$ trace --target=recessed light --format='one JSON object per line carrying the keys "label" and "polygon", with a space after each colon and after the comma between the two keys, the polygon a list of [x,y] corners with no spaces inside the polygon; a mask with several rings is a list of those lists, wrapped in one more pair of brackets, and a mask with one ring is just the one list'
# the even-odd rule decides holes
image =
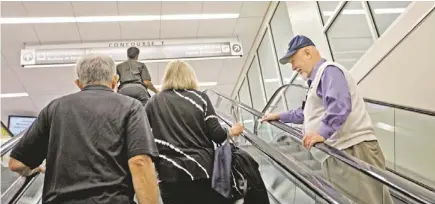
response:
{"label": "recessed light", "polygon": [[28,93],[8,93],[4,94],[0,94],[0,98],[8,98],[21,97],[25,97],[29,96]]}
{"label": "recessed light", "polygon": [[[375,9],[373,10],[374,14],[400,14],[404,12],[405,10],[405,8],[387,8],[383,9]],[[365,14],[365,11],[361,9],[345,9],[339,13],[341,14],[348,15],[358,15]],[[322,12],[324,16],[332,16],[334,13],[334,11],[326,11]]]}
{"label": "recessed light", "polygon": [[106,22],[123,22],[146,21],[154,21],[181,20],[198,20],[221,19],[232,19],[239,18],[239,13],[225,13],[223,14],[191,14],[169,15],[146,15],[124,16],[90,16],[68,17],[20,17],[4,18],[0,18],[0,24],[28,24],[51,23],[83,23]]}

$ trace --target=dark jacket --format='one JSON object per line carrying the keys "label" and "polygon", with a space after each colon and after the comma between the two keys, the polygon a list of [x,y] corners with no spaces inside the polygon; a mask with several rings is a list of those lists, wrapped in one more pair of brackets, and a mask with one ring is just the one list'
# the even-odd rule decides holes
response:
{"label": "dark jacket", "polygon": [[[232,145],[232,173],[239,187],[239,191],[245,194],[243,196],[244,204],[269,204],[269,200],[267,190],[260,173],[258,164],[248,153],[241,149]],[[244,185],[247,189],[241,189]]]}
{"label": "dark jacket", "polygon": [[269,204],[268,194],[260,173],[258,164],[248,153],[228,142],[227,142],[217,148],[215,157],[212,181],[212,188],[225,197],[234,201],[242,199],[244,200],[244,204]]}

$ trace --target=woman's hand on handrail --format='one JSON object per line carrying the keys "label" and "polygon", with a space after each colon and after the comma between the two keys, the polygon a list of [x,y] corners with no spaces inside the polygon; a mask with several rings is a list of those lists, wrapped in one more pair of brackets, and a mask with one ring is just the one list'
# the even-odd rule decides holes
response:
{"label": "woman's hand on handrail", "polygon": [[244,127],[240,122],[239,122],[235,124],[231,127],[230,131],[230,135],[233,136],[238,136],[243,133]]}

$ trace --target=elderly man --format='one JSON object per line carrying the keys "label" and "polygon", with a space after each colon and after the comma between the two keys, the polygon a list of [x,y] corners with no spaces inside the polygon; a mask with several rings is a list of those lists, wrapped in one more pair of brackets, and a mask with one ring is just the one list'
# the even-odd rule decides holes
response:
{"label": "elderly man", "polygon": [[106,56],[86,56],[78,62],[76,67],[78,78],[75,82],[81,91],[54,100],[41,110],[40,114],[10,154],[9,168],[25,177],[42,170],[39,166],[46,158],[46,172],[44,183],[42,203],[134,203],[134,192],[139,203],[147,203],[158,204],[158,197],[157,180],[152,160],[158,153],[145,111],[141,103],[134,99],[114,92],[113,90],[117,84],[116,68],[113,60]]}
{"label": "elderly man", "polygon": [[[304,124],[304,132],[303,143],[306,148],[310,148],[317,143],[324,142],[349,154],[369,164],[385,170],[385,159],[375,136],[373,125],[367,111],[362,97],[358,92],[356,83],[349,72],[339,64],[323,59],[312,41],[305,36],[297,35],[290,41],[287,54],[280,60],[281,64],[291,63],[293,70],[297,72],[308,81],[309,89],[306,95],[306,99],[300,108],[287,112],[266,114],[261,121],[280,120],[285,123]],[[379,203],[386,204],[392,202],[388,189],[379,182],[368,177],[335,158],[327,158],[319,159],[322,163],[322,169],[327,177],[334,185],[357,203],[375,204]]]}

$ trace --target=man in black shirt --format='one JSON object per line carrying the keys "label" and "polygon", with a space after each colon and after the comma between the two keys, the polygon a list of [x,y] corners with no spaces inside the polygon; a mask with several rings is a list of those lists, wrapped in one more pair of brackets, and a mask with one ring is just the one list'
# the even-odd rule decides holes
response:
{"label": "man in black shirt", "polygon": [[138,99],[144,106],[149,98],[149,94],[147,90],[148,88],[155,93],[158,93],[158,90],[156,89],[151,81],[151,77],[147,68],[145,64],[138,61],[140,50],[135,47],[130,47],[127,51],[128,60],[116,66],[117,73],[120,77],[120,84],[118,93],[129,96],[133,98]]}
{"label": "man in black shirt", "polygon": [[44,182],[42,202],[47,203],[133,203],[134,192],[139,203],[154,204],[158,203],[157,181],[152,159],[159,156],[143,105],[137,100],[124,96],[113,91],[117,83],[115,64],[110,57],[102,56],[87,56],[77,63],[77,70],[78,78],[76,82],[81,91],[54,100],[41,110],[40,114],[10,154],[9,168],[25,177],[41,170],[40,165],[46,159],[46,173]]}

